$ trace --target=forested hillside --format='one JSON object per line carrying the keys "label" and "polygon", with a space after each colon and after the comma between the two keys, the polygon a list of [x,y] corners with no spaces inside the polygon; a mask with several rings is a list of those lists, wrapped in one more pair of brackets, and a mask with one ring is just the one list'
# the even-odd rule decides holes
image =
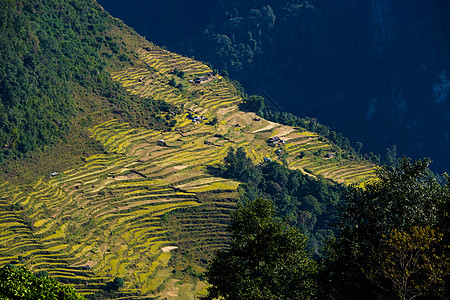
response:
{"label": "forested hillside", "polygon": [[[0,0],[1,9],[0,56],[1,167],[0,181],[0,277],[10,278],[0,281],[0,297],[94,299],[194,299],[230,293],[216,288],[217,282],[223,283],[221,257],[234,259],[225,272],[236,282],[238,300],[244,290],[258,299],[323,298],[366,293],[376,296],[381,289],[389,297],[397,293],[396,282],[382,273],[394,263],[387,258],[403,237],[419,243],[422,270],[412,277],[418,284],[413,291],[446,299],[448,277],[448,184],[440,186],[428,171],[428,160],[412,163],[406,158],[398,162],[391,156],[392,167],[377,168],[378,155],[361,155],[361,144],[353,150],[348,139],[312,118],[300,118],[290,114],[266,110],[260,97],[246,95],[238,82],[202,62],[171,52],[144,39],[119,20],[112,17],[93,0]],[[357,289],[347,287],[354,277],[359,278]],[[375,261],[385,264],[362,272]],[[401,254],[412,250],[401,243]],[[360,231],[369,224],[372,235]],[[288,281],[294,288],[285,287]]]}
{"label": "forested hillside", "polygon": [[[0,69],[0,164],[4,166],[3,171],[18,172],[8,162],[21,158],[32,150],[44,150],[49,145],[67,142],[70,135],[72,145],[74,140],[80,139],[79,145],[71,150],[80,155],[97,146],[84,146],[87,142],[87,127],[114,116],[134,124],[161,128],[166,125],[156,121],[150,114],[154,111],[158,111],[158,103],[145,102],[124,92],[110,77],[106,71],[114,66],[128,66],[134,55],[121,40],[124,33],[118,33],[116,28],[124,26],[120,21],[116,21],[109,17],[106,12],[98,9],[95,1],[13,1],[1,0],[0,5],[0,58],[1,62]],[[59,153],[52,153],[55,160]]]}
{"label": "forested hillside", "polygon": [[307,299],[448,299],[450,293],[449,288],[450,260],[448,256],[450,181],[447,175],[447,185],[441,186],[430,176],[428,159],[413,162],[403,157],[394,168],[384,166],[377,170],[378,180],[367,184],[365,190],[352,186],[346,192],[344,204],[338,207],[339,221],[337,225],[339,232],[336,238],[328,240],[324,258],[318,262],[312,260],[306,251],[305,237],[302,233],[276,217],[273,202],[260,198],[239,206],[233,214],[229,230],[231,234],[230,249],[218,251],[205,274],[211,285],[208,289],[209,295],[203,299],[266,299],[286,300]]}
{"label": "forested hillside", "polygon": [[274,108],[317,119],[350,138],[354,147],[361,141],[365,153],[373,152],[384,155],[386,148],[396,145],[399,153],[418,158],[429,156],[436,163],[431,167],[441,173],[450,167],[446,157],[450,149],[449,129],[450,53],[450,6],[448,1],[441,0],[433,1],[424,0],[404,1],[377,0],[303,1],[293,0],[273,1],[269,0],[247,1],[199,1],[195,2],[175,1],[164,3],[157,1],[135,0],[128,1],[100,0],[101,4],[114,15],[121,18],[152,41],[178,52],[213,64],[215,68],[227,70],[234,78],[238,79],[249,93],[263,95]]}

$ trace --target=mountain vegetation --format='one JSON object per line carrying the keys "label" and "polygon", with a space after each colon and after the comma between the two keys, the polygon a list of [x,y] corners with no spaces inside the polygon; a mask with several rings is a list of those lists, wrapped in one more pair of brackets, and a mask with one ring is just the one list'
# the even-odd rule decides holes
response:
{"label": "mountain vegetation", "polygon": [[[244,93],[244,89],[240,87],[244,98],[241,108],[246,111],[252,111],[265,118],[271,121],[286,125],[305,128],[307,130],[315,132],[328,139],[340,148],[348,151],[350,155],[356,157],[360,156],[367,160],[371,160],[377,164],[381,164],[381,155],[376,155],[372,153],[362,155],[361,150],[363,146],[362,142],[357,142],[354,149],[352,146],[348,138],[332,130],[327,126],[317,121],[317,119],[308,117],[302,118],[295,115],[294,114],[273,109],[267,106],[262,96],[253,95],[249,96]],[[385,150],[390,152],[390,147]],[[385,153],[387,157],[390,153]]]}
{"label": "mountain vegetation", "polygon": [[337,224],[339,231],[336,241],[330,243],[324,264],[324,276],[322,288],[330,295],[340,298],[357,299],[364,296],[373,299],[412,299],[419,297],[423,299],[444,299],[449,296],[448,286],[450,261],[448,255],[448,207],[450,199],[450,182],[447,175],[447,183],[443,186],[438,184],[428,171],[429,160],[419,160],[412,163],[409,159],[403,158],[397,167],[383,167],[377,171],[379,180],[369,184],[363,189],[350,187],[346,196],[346,200],[339,213],[340,220]]}
{"label": "mountain vegetation", "polygon": [[411,161],[404,157],[397,167],[381,167],[377,172],[379,180],[367,184],[365,190],[351,185],[346,193],[345,200],[339,207],[338,236],[334,239],[329,239],[325,254],[318,269],[305,252],[305,237],[276,218],[273,202],[259,198],[249,202],[245,206],[239,205],[233,216],[229,227],[232,237],[230,248],[225,251],[218,251],[211,263],[206,275],[212,286],[209,290],[211,299],[222,296],[226,299],[239,299],[243,295],[247,299],[359,299],[363,297],[367,299],[445,299],[449,297],[448,283],[450,271],[450,260],[448,256],[448,205],[450,201],[450,181],[447,176],[447,185],[441,186],[432,178],[428,168],[429,160]]}
{"label": "mountain vegetation", "polygon": [[277,212],[277,216],[285,220],[292,226],[301,230],[302,234],[308,237],[308,248],[314,251],[314,255],[321,256],[323,245],[326,240],[334,236],[333,228],[329,224],[337,221],[335,207],[342,203],[343,195],[345,188],[339,185],[332,184],[324,179],[318,180],[307,175],[298,170],[291,170],[276,161],[268,161],[259,165],[255,165],[242,148],[234,149],[230,148],[224,161],[223,176],[242,182],[241,189],[241,202],[254,201],[261,197],[273,201]]}
{"label": "mountain vegetation", "polygon": [[450,6],[447,0],[428,1],[424,0],[369,0],[309,1],[291,0],[201,1],[193,3],[177,0],[166,4],[145,0],[131,0],[126,2],[115,0],[98,1],[114,15],[123,19],[140,33],[157,43],[185,55],[209,62],[216,68],[227,70],[231,77],[238,79],[249,93],[263,96],[268,104],[277,111],[287,111],[299,116],[315,118],[351,139],[353,148],[358,141],[364,145],[363,152],[384,154],[386,148],[397,145],[399,153],[418,159],[427,156],[432,157],[435,171],[444,172],[450,168],[446,155],[450,151],[449,122],[450,18]]}
{"label": "mountain vegetation", "polygon": [[94,1],[13,1],[1,0],[0,5],[0,40],[1,50],[0,85],[0,163],[4,164],[12,159],[20,159],[32,150],[45,149],[49,145],[67,141],[67,135],[83,139],[79,144],[86,144],[86,127],[108,117],[115,116],[141,126],[149,126],[161,128],[168,127],[165,123],[161,124],[151,115],[159,111],[161,104],[129,95],[120,86],[113,82],[106,71],[112,67],[129,65],[132,54],[114,33],[115,28],[123,25],[109,17],[106,12],[98,9]]}
{"label": "mountain vegetation", "polygon": [[258,198],[244,206],[238,205],[237,209],[232,215],[230,228],[231,238],[230,249],[217,252],[206,274],[208,282],[213,285],[209,289],[209,295],[205,299],[217,299],[221,297],[228,299],[277,299],[281,300],[296,299],[312,299],[317,288],[314,276],[317,268],[316,262],[309,256],[306,250],[306,239],[298,229],[292,228],[275,217],[275,206],[271,201]]}
{"label": "mountain vegetation", "polygon": [[86,299],[76,293],[73,287],[66,285],[62,285],[55,280],[44,273],[36,274],[31,273],[30,271],[23,267],[16,267],[12,265],[5,265],[0,271],[0,299],[5,300],[13,300],[17,299],[26,300],[47,299],[52,300],[83,300]]}
{"label": "mountain vegetation", "polygon": [[[260,97],[246,95],[238,83],[201,62],[166,50],[147,41],[91,0],[1,0],[0,56],[1,144],[0,203],[0,274],[14,280],[0,282],[15,294],[35,284],[44,289],[32,289],[30,293],[57,293],[56,297],[84,297],[88,299],[194,299],[201,296],[228,295],[219,285],[222,274],[242,279],[233,295],[246,292],[249,297],[282,297],[291,293],[301,298],[344,295],[365,291],[372,295],[386,290],[387,295],[429,294],[441,298],[446,296],[448,228],[448,183],[441,186],[428,176],[428,161],[393,163],[392,168],[378,168],[373,157],[360,155],[361,145],[353,150],[348,140],[315,120],[265,110]],[[405,277],[403,273],[393,273],[403,253],[416,253],[414,266],[420,276]],[[235,260],[236,271],[244,271],[241,278],[223,270],[223,260]],[[357,229],[367,222],[374,222],[373,236],[366,236]],[[348,283],[337,280],[358,276],[358,288],[348,292]],[[414,281],[413,289],[397,289],[402,280]],[[341,270],[339,261],[353,259],[351,267]],[[380,261],[379,268],[366,268],[366,262]],[[392,219],[390,227],[381,227],[382,219]],[[361,242],[370,258],[358,253]],[[405,210],[394,204],[398,196]],[[281,281],[296,283],[288,288]],[[269,120],[282,120],[283,125]],[[245,269],[240,265],[251,261]],[[8,299],[15,296],[0,294]]]}

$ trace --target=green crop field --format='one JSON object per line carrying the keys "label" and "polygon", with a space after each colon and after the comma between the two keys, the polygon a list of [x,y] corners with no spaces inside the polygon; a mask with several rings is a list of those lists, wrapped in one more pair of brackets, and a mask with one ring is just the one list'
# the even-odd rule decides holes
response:
{"label": "green crop field", "polygon": [[[91,138],[103,145],[105,152],[84,158],[84,164],[71,170],[55,170],[59,174],[53,177],[43,176],[30,185],[16,185],[6,182],[0,183],[0,266],[13,262],[24,265],[35,271],[45,270],[60,281],[73,284],[82,294],[90,295],[102,290],[106,283],[116,277],[123,277],[125,285],[116,296],[126,299],[144,299],[150,297],[175,299],[179,296],[192,298],[196,295],[204,293],[205,284],[191,274],[204,272],[205,262],[213,253],[215,249],[227,247],[228,235],[226,228],[230,214],[236,204],[238,182],[213,176],[208,172],[208,168],[222,162],[230,147],[243,147],[248,155],[257,163],[262,163],[265,157],[286,162],[289,167],[302,170],[311,176],[322,176],[340,183],[363,183],[375,177],[374,166],[366,162],[344,159],[344,152],[317,134],[263,120],[255,121],[255,114],[240,111],[237,106],[243,99],[228,80],[217,75],[209,75],[207,82],[197,84],[189,81],[212,72],[208,66],[149,44],[146,48],[136,49],[140,62],[131,68],[112,72],[111,76],[132,94],[163,100],[178,106],[183,113],[174,116],[178,122],[172,131],[160,131],[135,127],[113,119],[91,128]],[[267,138],[277,136],[286,142],[274,146],[266,144]],[[183,79],[173,74],[175,69],[186,72]],[[172,78],[183,86],[179,88],[168,85]],[[188,115],[201,117],[199,122],[193,122]],[[217,116],[218,122],[212,126],[207,122]],[[325,155],[331,151],[337,155],[325,160]]]}

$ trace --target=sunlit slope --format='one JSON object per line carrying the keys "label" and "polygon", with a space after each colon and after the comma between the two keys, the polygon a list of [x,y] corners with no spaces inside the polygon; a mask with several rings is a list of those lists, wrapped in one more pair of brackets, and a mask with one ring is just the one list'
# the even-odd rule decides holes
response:
{"label": "sunlit slope", "polygon": [[[192,239],[196,244],[215,249],[226,245],[227,234],[225,228],[229,212],[235,205],[231,200],[236,197],[235,193],[238,183],[233,181],[211,176],[206,173],[204,166],[218,161],[223,157],[225,150],[217,152],[215,148],[206,146],[194,135],[179,140],[180,135],[175,132],[163,133],[149,130],[135,129],[114,120],[93,128],[91,136],[104,144],[109,153],[86,158],[86,164],[79,169],[67,170],[50,180],[42,178],[33,186],[15,187],[6,183],[2,185],[2,233],[0,239],[1,264],[19,261],[35,271],[44,270],[61,281],[75,283],[77,289],[83,293],[92,293],[101,288],[103,283],[117,276],[125,279],[126,284],[123,294],[147,293],[162,289],[173,273],[167,266],[170,256],[170,246],[179,247],[177,241],[166,238],[171,230],[180,235],[191,227],[196,227]],[[190,223],[187,215],[182,223],[185,228],[175,230],[161,222],[161,216],[175,209],[192,207],[203,206],[194,220],[197,225],[200,218],[207,231]],[[178,142],[176,147],[157,146],[158,141],[162,138],[173,143]],[[203,197],[206,192],[218,194],[218,197]],[[219,238],[211,240],[208,233]]]}
{"label": "sunlit slope", "polygon": [[[200,84],[191,82],[198,76],[204,76],[212,72],[207,66],[189,58],[183,57],[154,46],[137,50],[142,63],[141,67],[132,68],[112,73],[113,78],[121,83],[130,93],[158,100],[162,100],[178,105],[184,109],[186,113],[183,118],[178,120],[178,124],[176,130],[183,134],[202,134],[210,142],[214,143],[218,147],[224,147],[224,140],[231,142],[232,147],[244,147],[249,155],[257,162],[261,162],[266,157],[273,159],[284,158],[291,168],[300,169],[314,176],[320,175],[340,183],[361,183],[374,176],[373,165],[367,162],[344,159],[345,152],[332,145],[329,141],[315,133],[275,123],[262,119],[256,122],[254,113],[239,111],[238,106],[242,99],[233,86],[225,79],[217,75],[208,77],[208,81]],[[214,117],[218,117],[218,124],[212,127],[205,125],[206,121],[201,124],[193,124],[187,116],[188,112],[192,115],[204,116],[209,120]],[[287,143],[272,148],[266,142],[268,138],[276,135]],[[177,77],[174,71],[181,71],[186,72],[184,78]],[[169,85],[171,79],[183,86],[179,88]],[[327,160],[326,153],[333,153],[337,156]]]}
{"label": "sunlit slope", "polygon": [[[174,299],[180,294],[192,300],[205,284],[198,281],[180,281],[172,276],[177,272],[201,272],[202,260],[209,257],[215,249],[226,247],[228,236],[226,228],[230,213],[236,204],[238,182],[215,176],[218,163],[222,162],[230,147],[242,147],[256,163],[262,163],[265,158],[284,161],[291,167],[316,177],[322,176],[343,183],[361,183],[374,177],[373,165],[365,162],[343,159],[345,153],[315,133],[255,118],[256,114],[239,111],[238,105],[243,100],[228,80],[213,74],[205,83],[197,84],[188,81],[212,72],[206,65],[152,46],[138,49],[139,61],[131,68],[111,73],[112,77],[119,82],[131,93],[176,104],[181,114],[162,113],[162,117],[176,119],[176,126],[168,132],[133,127],[113,119],[90,129],[91,137],[103,145],[105,153],[87,157],[82,167],[69,170],[54,170],[58,175],[52,178],[46,173],[32,185],[18,186],[5,182],[0,185],[0,266],[13,262],[23,264],[35,271],[44,270],[61,281],[71,283],[83,294],[93,294],[102,290],[106,283],[116,277],[124,278],[125,286],[118,295],[127,299],[159,296],[163,298]],[[269,146],[266,139],[277,136],[286,142],[280,146]],[[175,69],[186,72],[183,79],[172,74]],[[325,160],[325,155],[331,151],[336,157]],[[200,122],[192,122],[192,116],[200,116]],[[169,84],[172,78],[176,80],[176,85]]]}

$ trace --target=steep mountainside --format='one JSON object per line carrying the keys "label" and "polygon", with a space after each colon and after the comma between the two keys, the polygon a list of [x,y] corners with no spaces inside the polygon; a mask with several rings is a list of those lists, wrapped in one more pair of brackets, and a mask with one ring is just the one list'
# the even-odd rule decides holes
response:
{"label": "steep mountainside", "polygon": [[[26,266],[33,271],[46,271],[61,282],[73,284],[79,292],[93,298],[108,294],[107,283],[118,277],[123,278],[126,284],[114,297],[133,299],[165,298],[172,299],[182,296],[189,300],[203,293],[206,284],[200,280],[206,263],[215,249],[226,247],[228,242],[227,223],[239,197],[238,182],[220,177],[215,170],[227,154],[229,147],[241,147],[254,162],[262,164],[268,160],[278,161],[324,183],[361,184],[374,177],[374,165],[353,157],[323,137],[299,127],[285,126],[256,117],[255,113],[239,111],[242,96],[228,79],[213,73],[208,65],[162,49],[143,39],[132,30],[106,13],[93,1],[2,1],[2,42],[9,46],[0,50],[11,73],[2,72],[1,84],[9,84],[7,91],[22,93],[22,97],[2,94],[2,109],[9,123],[4,128],[15,125],[17,136],[3,128],[2,134],[9,146],[3,148],[5,162],[0,180],[0,266],[12,263]],[[52,139],[43,143],[37,130],[46,126]],[[40,141],[25,149],[17,146],[25,139]],[[64,119],[66,126],[55,133],[51,126]],[[26,63],[27,57],[35,62],[36,70]],[[27,49],[29,39],[34,40],[35,48]],[[22,90],[21,74],[28,79]],[[26,118],[13,119],[16,114],[26,114]],[[67,115],[58,113],[59,108],[68,110]],[[34,118],[42,123],[28,125]],[[16,31],[23,34],[9,40]],[[285,142],[270,143],[269,138]],[[37,107],[26,109],[34,101]],[[60,69],[63,75],[52,74]]]}
{"label": "steep mountainside", "polygon": [[150,114],[159,111],[159,104],[151,102],[142,102],[140,98],[131,96],[112,81],[107,71],[113,67],[122,67],[131,65],[135,56],[122,41],[124,36],[130,36],[129,43],[132,45],[142,39],[123,26],[122,22],[110,18],[106,12],[99,10],[96,1],[13,1],[1,0],[0,5],[0,96],[0,163],[5,171],[13,178],[21,175],[32,177],[37,174],[29,174],[32,170],[15,166],[16,161],[25,158],[33,163],[40,164],[36,158],[37,152],[33,152],[35,159],[31,159],[30,151],[35,150],[44,151],[40,160],[45,158],[55,164],[70,165],[66,157],[61,157],[62,151],[46,151],[49,145],[60,145],[57,149],[68,147],[79,139],[78,147],[70,147],[73,160],[79,161],[79,157],[99,150],[98,146],[89,142],[87,129],[97,123],[114,117],[132,122],[133,124],[163,128],[167,126],[158,122]]}
{"label": "steep mountainside", "polygon": [[[355,142],[359,141],[364,144],[363,151],[384,154],[387,147],[397,144],[398,152],[416,158],[428,156],[434,161],[433,168],[441,172],[450,168],[446,155],[450,150],[449,128],[450,122],[449,76],[450,68],[450,6],[448,1],[440,0],[433,1],[423,0],[406,1],[376,0],[303,1],[295,0],[274,1],[268,0],[200,2],[171,1],[170,7],[151,1],[134,0],[130,1],[98,1],[114,15],[123,19],[139,32],[160,45],[165,45],[184,55],[192,56],[211,63],[218,69],[226,69],[233,77],[238,79],[249,93],[264,95],[275,108],[315,118],[347,136]],[[166,26],[159,26],[162,21]]]}

